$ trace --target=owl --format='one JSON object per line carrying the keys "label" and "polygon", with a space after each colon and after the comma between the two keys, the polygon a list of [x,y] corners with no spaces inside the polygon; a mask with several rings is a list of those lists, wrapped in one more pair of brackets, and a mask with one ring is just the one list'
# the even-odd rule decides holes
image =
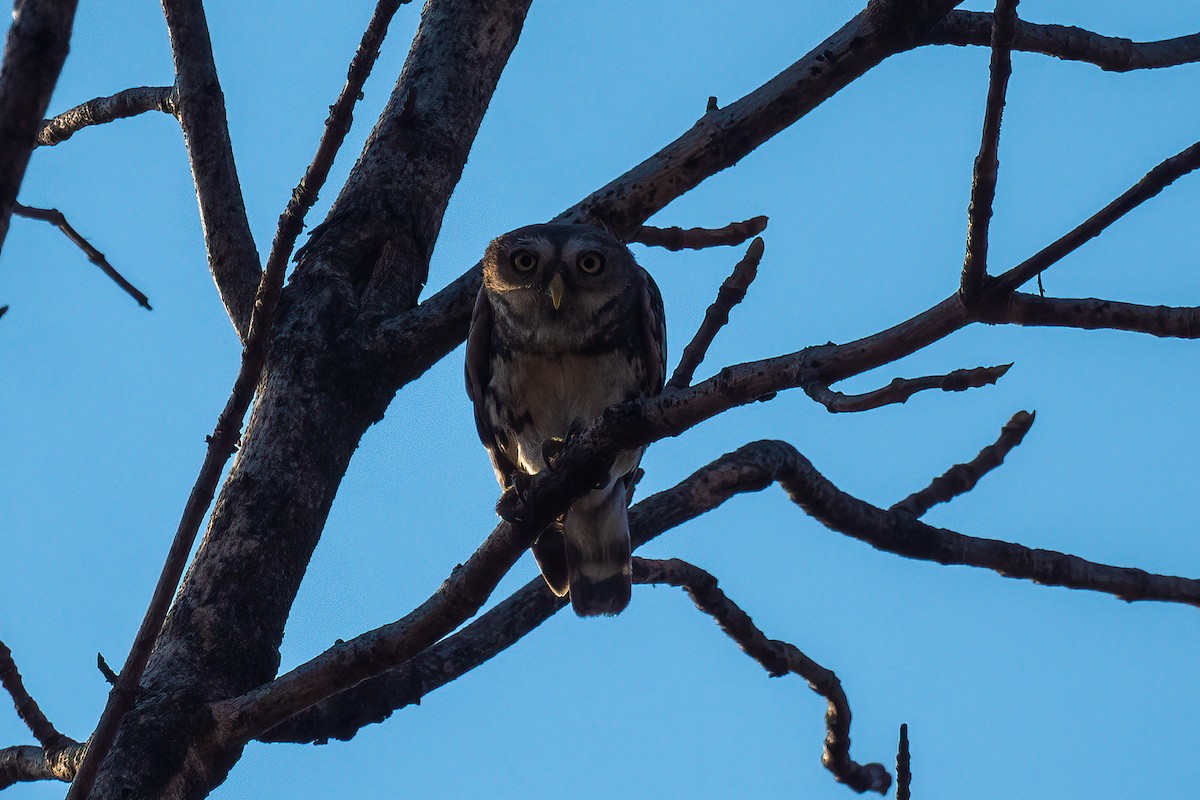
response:
{"label": "owl", "polygon": [[[489,453],[501,488],[507,490],[550,466],[567,439],[615,404],[660,393],[665,381],[665,330],[662,298],[652,278],[636,262],[626,246],[601,229],[579,224],[540,224],[520,228],[491,241],[483,260],[483,285],[477,298],[467,343],[465,373],[479,436]],[[615,615],[628,606],[631,590],[631,547],[627,513],[634,477],[644,448],[619,453],[606,480],[578,500],[536,540],[532,550],[548,586],[560,597],[568,593],[578,616]]]}

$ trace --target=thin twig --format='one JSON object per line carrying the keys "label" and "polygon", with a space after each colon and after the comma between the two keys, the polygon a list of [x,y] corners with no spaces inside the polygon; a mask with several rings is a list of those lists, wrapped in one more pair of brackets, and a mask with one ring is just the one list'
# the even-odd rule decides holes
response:
{"label": "thin twig", "polygon": [[839,680],[833,672],[815,662],[793,645],[782,641],[768,639],[745,612],[720,589],[716,577],[689,563],[677,559],[661,560],[634,558],[633,563],[634,581],[638,583],[665,584],[684,589],[698,608],[713,618],[727,635],[734,640],[745,653],[762,665],[771,677],[779,677],[791,672],[805,679],[811,688],[827,700],[826,733],[822,762],[837,780],[858,792],[873,791],[886,795],[892,778],[880,763],[858,764],[849,755],[851,715],[848,702]]}
{"label": "thin twig", "polygon": [[731,309],[743,300],[748,288],[755,278],[764,250],[764,240],[756,237],[749,247],[744,257],[738,262],[730,276],[723,282],[714,301],[707,309],[704,320],[691,341],[685,348],[679,363],[667,384],[671,389],[690,385],[696,369],[703,361],[712,342],[717,334],[728,322]]}
{"label": "thin twig", "polygon": [[741,222],[735,222],[718,229],[697,228],[683,229],[679,227],[660,228],[653,226],[643,225],[635,232],[629,241],[651,246],[659,246],[671,251],[687,249],[703,249],[716,246],[727,246],[738,245],[759,234],[766,228],[768,221],[767,216],[758,216]]}
{"label": "thin twig", "polygon": [[911,756],[909,746],[908,727],[906,723],[901,725],[897,755],[897,777],[896,800],[911,800]]}
{"label": "thin twig", "polygon": [[1001,122],[1011,68],[1011,50],[1017,22],[1016,7],[1019,0],[997,0],[991,42],[990,76],[984,118],[981,145],[974,165],[972,189],[968,215],[967,248],[961,273],[960,292],[965,304],[972,305],[979,295],[987,276],[988,232],[993,209],[998,173],[998,150]]}
{"label": "thin twig", "polygon": [[928,376],[912,379],[896,378],[885,387],[866,393],[849,395],[833,390],[821,383],[806,384],[803,388],[810,397],[823,405],[832,413],[859,412],[878,408],[890,404],[903,403],[919,392],[934,389],[950,392],[957,392],[994,384],[1012,367],[1012,363],[1004,365],[957,370],[945,375]]}
{"label": "thin twig", "polygon": [[888,511],[901,511],[919,518],[935,505],[946,502],[973,489],[984,475],[1001,465],[1008,453],[1020,444],[1035,420],[1035,412],[1018,411],[1002,428],[1000,435],[994,443],[985,447],[970,462],[957,464],[935,479],[927,486],[892,506]]}
{"label": "thin twig", "polygon": [[65,141],[85,127],[103,124],[155,110],[174,116],[177,112],[177,97],[173,86],[146,86],[127,89],[110,96],[95,98],[72,108],[50,119],[45,120],[37,138],[38,146],[53,146]]}
{"label": "thin twig", "polygon": [[48,751],[57,751],[74,742],[55,728],[26,689],[10,650],[4,642],[0,641],[0,683],[12,698],[19,718],[24,722],[41,745]]}
{"label": "thin twig", "polygon": [[1102,232],[1132,210],[1157,195],[1177,179],[1200,168],[1200,140],[1182,151],[1157,165],[1125,192],[1078,226],[1023,262],[990,281],[989,289],[998,293],[1006,293],[1015,290]]}
{"label": "thin twig", "polygon": [[[1042,54],[1062,59],[1091,63],[1106,71],[1124,72],[1133,70],[1166,68],[1200,61],[1200,33],[1160,41],[1136,42],[1126,38],[1106,36],[1079,27],[1050,24],[1038,24],[1018,20],[1013,50]],[[989,45],[993,26],[992,13],[955,10],[939,21],[917,45]]]}
{"label": "thin twig", "polygon": [[351,124],[352,109],[373,66],[392,17],[405,0],[380,0],[351,62],[346,81],[328,117],[317,152],[281,215],[272,249],[260,281],[239,371],[230,397],[209,440],[204,462],[185,508],[153,596],[128,657],[93,736],[88,753],[68,794],[68,800],[82,800],[87,797],[101,762],[109,750],[124,713],[129,709],[207,508],[211,503],[221,474],[240,437],[241,422],[251,402],[264,365],[268,335],[273,325],[286,267],[305,218],[327,176],[335,156]]}
{"label": "thin twig", "polygon": [[78,233],[58,209],[30,207],[19,203],[14,203],[14,214],[23,217],[46,222],[55,226],[74,244],[83,251],[90,262],[94,264],[140,305],[147,310],[151,310],[148,298],[119,273],[107,260],[105,256]]}

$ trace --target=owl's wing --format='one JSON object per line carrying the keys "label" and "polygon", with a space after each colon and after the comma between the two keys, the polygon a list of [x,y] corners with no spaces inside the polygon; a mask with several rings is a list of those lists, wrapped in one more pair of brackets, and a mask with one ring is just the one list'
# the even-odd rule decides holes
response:
{"label": "owl's wing", "polygon": [[509,487],[515,466],[501,451],[486,405],[487,392],[491,377],[492,333],[493,323],[491,306],[482,287],[476,300],[467,341],[465,363],[466,390],[474,406],[474,416],[479,437],[489,454],[499,482],[505,490]]}
{"label": "owl's wing", "polygon": [[644,280],[645,288],[641,300],[641,324],[642,356],[647,366],[648,380],[648,390],[652,395],[661,392],[664,386],[667,360],[665,317],[663,301],[656,283],[647,271],[639,266]]}

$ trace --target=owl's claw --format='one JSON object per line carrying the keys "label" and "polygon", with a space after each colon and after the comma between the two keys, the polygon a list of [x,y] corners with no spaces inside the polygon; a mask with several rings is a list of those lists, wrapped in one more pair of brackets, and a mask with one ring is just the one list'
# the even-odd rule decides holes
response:
{"label": "owl's claw", "polygon": [[532,476],[518,471],[510,476],[511,486],[504,491],[497,503],[496,510],[498,515],[506,521],[515,524],[523,522],[525,513],[527,507],[526,496],[528,488],[532,480]]}

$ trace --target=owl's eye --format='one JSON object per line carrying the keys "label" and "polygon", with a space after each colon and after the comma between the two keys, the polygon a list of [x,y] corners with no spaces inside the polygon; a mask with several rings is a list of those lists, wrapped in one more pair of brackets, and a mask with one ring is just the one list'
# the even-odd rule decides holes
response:
{"label": "owl's eye", "polygon": [[536,267],[537,261],[537,257],[532,253],[526,250],[517,250],[512,254],[511,261],[513,268],[519,272],[530,272]]}
{"label": "owl's eye", "polygon": [[581,255],[578,260],[578,266],[584,273],[591,274],[597,274],[603,269],[604,265],[603,257],[599,253],[593,252],[588,252]]}

